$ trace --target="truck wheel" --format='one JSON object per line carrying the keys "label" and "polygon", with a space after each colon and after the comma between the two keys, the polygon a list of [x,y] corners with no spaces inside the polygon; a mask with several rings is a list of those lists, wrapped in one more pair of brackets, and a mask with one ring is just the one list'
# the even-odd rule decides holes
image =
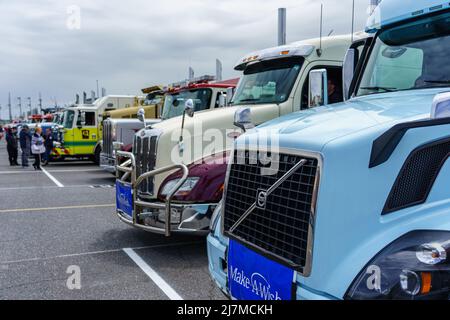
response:
{"label": "truck wheel", "polygon": [[101,148],[99,147],[98,146],[95,150],[94,156],[93,158],[93,162],[97,165],[101,164],[100,163],[100,158]]}

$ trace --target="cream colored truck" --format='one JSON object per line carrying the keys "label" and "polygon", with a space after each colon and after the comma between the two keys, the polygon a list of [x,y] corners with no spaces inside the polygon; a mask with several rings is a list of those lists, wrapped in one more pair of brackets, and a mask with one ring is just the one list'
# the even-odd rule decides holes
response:
{"label": "cream colored truck", "polygon": [[[218,108],[212,112],[195,108],[198,102],[194,94],[190,97],[183,116],[164,121],[140,131],[135,136],[133,153],[118,152],[120,156],[126,157],[130,160],[117,167],[116,197],[117,201],[117,214],[120,220],[127,224],[147,231],[164,234],[169,237],[172,232],[194,234],[207,234],[211,215],[218,202],[216,198],[212,203],[204,199],[196,201],[177,201],[181,193],[188,194],[197,186],[200,178],[190,176],[190,170],[196,162],[202,163],[202,159],[206,159],[220,155],[231,149],[234,139],[243,132],[234,126],[235,112],[243,108],[251,112],[252,122],[258,125],[280,116],[308,108],[309,72],[316,69],[327,69],[330,81],[335,84],[336,88],[342,88],[342,66],[345,54],[351,43],[352,37],[348,35],[302,41],[283,46],[263,50],[249,54],[238,62],[235,69],[244,72],[230,105]],[[180,173],[178,179],[167,181],[166,179],[179,169]],[[217,143],[212,147],[212,140],[222,140]],[[206,165],[203,171],[210,170]]]}

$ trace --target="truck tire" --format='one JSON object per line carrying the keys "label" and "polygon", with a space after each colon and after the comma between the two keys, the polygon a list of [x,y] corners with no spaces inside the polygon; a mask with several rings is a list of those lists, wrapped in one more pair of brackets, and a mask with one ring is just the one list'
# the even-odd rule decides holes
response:
{"label": "truck tire", "polygon": [[101,164],[100,163],[100,159],[101,147],[99,146],[97,146],[95,150],[95,152],[93,158],[93,162],[97,165]]}

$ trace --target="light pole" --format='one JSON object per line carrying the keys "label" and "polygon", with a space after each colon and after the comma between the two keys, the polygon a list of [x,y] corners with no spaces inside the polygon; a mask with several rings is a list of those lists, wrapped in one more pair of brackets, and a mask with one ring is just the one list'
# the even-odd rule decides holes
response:
{"label": "light pole", "polygon": [[22,106],[21,97],[17,97],[18,101],[19,110],[20,114],[19,112],[19,118],[22,118],[23,114],[22,113]]}
{"label": "light pole", "polygon": [[8,103],[9,115],[9,119],[11,123],[13,119],[12,120],[13,116],[12,118],[11,102],[11,94],[9,91],[8,96]]}
{"label": "light pole", "polygon": [[39,93],[39,113],[42,114],[42,96],[40,92]]}
{"label": "light pole", "polygon": [[26,98],[28,99],[28,104],[30,115],[31,117],[32,115],[32,110],[31,101],[31,97]]}

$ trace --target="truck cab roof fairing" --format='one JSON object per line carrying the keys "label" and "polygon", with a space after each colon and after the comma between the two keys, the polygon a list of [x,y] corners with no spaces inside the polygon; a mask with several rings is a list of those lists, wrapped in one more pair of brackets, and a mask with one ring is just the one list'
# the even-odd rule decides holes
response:
{"label": "truck cab roof fairing", "polygon": [[370,33],[374,33],[383,28],[393,24],[424,15],[445,10],[450,8],[450,1],[434,0],[403,0],[401,1],[382,1],[376,8],[367,21],[366,32]]}
{"label": "truck cab roof fairing", "polygon": [[312,53],[316,46],[299,42],[288,45],[281,46],[265,49],[260,51],[254,52],[245,56],[239,61],[234,69],[239,71],[244,70],[249,63],[257,62],[285,57],[294,57],[292,56],[304,57],[308,56]]}

